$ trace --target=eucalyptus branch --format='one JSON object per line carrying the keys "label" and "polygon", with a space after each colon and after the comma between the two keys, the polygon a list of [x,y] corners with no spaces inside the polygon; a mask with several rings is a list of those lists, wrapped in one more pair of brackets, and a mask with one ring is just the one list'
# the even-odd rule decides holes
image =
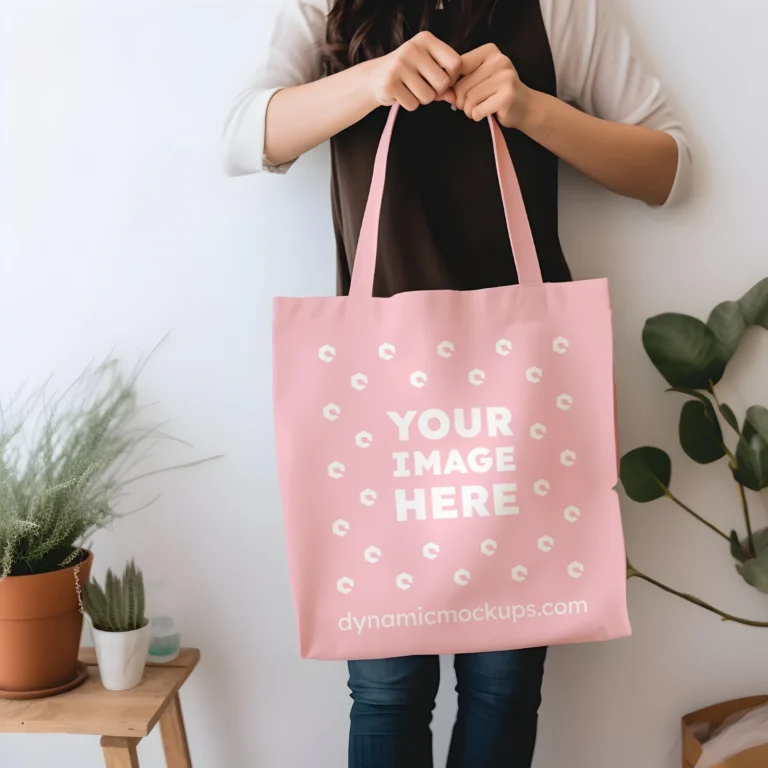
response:
{"label": "eucalyptus branch", "polygon": [[721,617],[722,620],[737,623],[748,626],[763,628],[768,628],[768,622],[761,622],[734,616],[715,607],[707,603],[692,595],[684,593],[667,586],[647,575],[637,570],[628,562],[627,565],[627,580],[635,577],[647,582],[666,592],[715,614]]}
{"label": "eucalyptus branch", "polygon": [[[754,558],[757,554],[755,545],[751,520],[749,510],[748,502],[744,486],[740,483],[737,483],[737,487],[746,525],[749,554]],[[727,446],[723,445],[723,448],[728,457],[731,467],[734,471],[738,469],[738,461],[735,455]],[[710,381],[709,391],[714,400],[719,412],[723,415],[723,407],[717,395],[714,383]],[[736,433],[741,439],[741,434],[739,430],[734,427],[727,418],[725,420],[728,424]]]}
{"label": "eucalyptus branch", "polygon": [[[709,383],[709,391],[714,400],[717,407],[719,413],[724,417],[723,406],[718,397],[716,392],[714,383],[711,380]],[[740,437],[741,435],[738,429],[734,428],[728,419],[724,419],[730,428]],[[733,457],[729,450],[728,452],[729,456]]]}
{"label": "eucalyptus branch", "polygon": [[668,488],[664,488],[664,494],[671,500],[691,515],[697,520],[725,539],[730,542],[730,536],[725,533],[716,526],[698,514],[674,495]]}
{"label": "eucalyptus branch", "polygon": [[737,467],[737,459],[734,453],[723,443],[720,443],[725,453],[728,458],[731,468],[735,470]]}
{"label": "eucalyptus branch", "polygon": [[749,550],[749,553],[753,559],[757,555],[750,516],[748,501],[745,489],[741,483],[737,483],[741,503],[744,515],[746,525]]}

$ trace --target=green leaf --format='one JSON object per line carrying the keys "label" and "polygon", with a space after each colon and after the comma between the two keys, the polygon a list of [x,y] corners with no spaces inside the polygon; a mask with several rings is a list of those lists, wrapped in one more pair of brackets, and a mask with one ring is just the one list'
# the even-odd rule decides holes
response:
{"label": "green leaf", "polygon": [[670,484],[672,467],[670,457],[663,450],[652,447],[641,447],[631,451],[623,456],[620,463],[620,478],[626,492],[631,500],[641,503],[647,503],[663,497]]}
{"label": "green leaf", "polygon": [[737,532],[734,529],[730,534],[730,548],[731,554],[739,563],[745,563],[749,558],[746,550],[743,546],[740,540]]}
{"label": "green leaf", "polygon": [[740,430],[738,421],[732,409],[726,403],[720,403],[718,406],[719,411],[728,425],[740,435]]}
{"label": "green leaf", "polygon": [[667,313],[651,318],[646,322],[643,332],[643,342],[646,352],[657,369],[672,387],[699,389],[708,389],[711,383],[717,383],[721,378],[725,369],[725,363],[722,359],[722,346],[712,329],[698,319],[682,314]]}
{"label": "green leaf", "polygon": [[760,436],[762,440],[768,443],[768,408],[761,406],[752,406],[747,410],[746,417],[747,422],[753,427],[755,432]]}
{"label": "green leaf", "polygon": [[759,282],[743,296],[739,303],[739,307],[748,326],[759,325],[768,330],[768,277]]}
{"label": "green leaf", "polygon": [[[763,528],[753,533],[753,540],[757,554],[759,554],[768,549],[768,528]],[[749,545],[747,539],[743,539],[741,543],[745,551],[748,551]]]}
{"label": "green leaf", "polygon": [[736,568],[739,573],[746,582],[762,593],[768,594],[768,551],[764,551],[757,557],[749,560],[742,564],[737,564]]}
{"label": "green leaf", "polygon": [[[724,420],[733,430],[740,434],[741,432],[737,419],[732,409],[726,403],[717,403],[717,407]],[[694,397],[706,405],[711,402],[708,396],[699,390],[688,388],[676,387],[672,387],[665,390],[669,392],[676,392]]]}
{"label": "green leaf", "polygon": [[732,301],[727,301],[718,305],[712,312],[707,322],[707,326],[711,329],[717,338],[720,348],[719,359],[725,367],[737,350],[745,333],[748,329],[748,325],[742,313],[739,303]]}
{"label": "green leaf", "polygon": [[691,459],[701,464],[708,464],[723,458],[726,454],[723,442],[722,431],[713,405],[707,400],[692,400],[685,403],[681,411],[679,426],[679,438],[684,451]]}
{"label": "green leaf", "polygon": [[766,431],[768,415],[768,409],[761,406],[753,406],[748,410],[737,448],[736,454],[737,466],[734,472],[734,476],[737,482],[754,491],[760,491],[768,487],[768,440],[764,436],[768,436]]}

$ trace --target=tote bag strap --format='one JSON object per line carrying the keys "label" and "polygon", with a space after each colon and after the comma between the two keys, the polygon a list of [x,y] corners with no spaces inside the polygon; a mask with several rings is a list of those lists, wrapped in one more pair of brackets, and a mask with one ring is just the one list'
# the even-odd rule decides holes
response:
{"label": "tote bag strap", "polygon": [[[505,139],[495,118],[489,116],[488,123],[491,131],[494,154],[508,233],[520,284],[539,284],[543,282],[533,237],[518,180]],[[351,281],[350,296],[372,297],[376,262],[380,216],[386,172],[387,159],[398,108],[397,104],[391,108],[376,154],[371,185],[362,223]]]}

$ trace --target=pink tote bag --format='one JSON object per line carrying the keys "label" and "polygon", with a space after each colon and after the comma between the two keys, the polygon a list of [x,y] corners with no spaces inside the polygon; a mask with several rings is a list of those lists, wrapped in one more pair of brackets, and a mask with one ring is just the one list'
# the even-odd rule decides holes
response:
{"label": "pink tote bag", "polygon": [[517,178],[498,123],[489,119],[506,218],[520,285],[464,292],[442,290],[404,293],[390,298],[372,298],[379,220],[388,151],[397,112],[393,107],[380,142],[348,297],[276,298],[274,306],[274,398],[278,467],[285,521],[290,572],[302,657],[321,659],[387,658],[406,655],[478,652],[614,639],[631,634],[626,607],[625,553],[618,500],[611,311],[606,279],[544,285]]}

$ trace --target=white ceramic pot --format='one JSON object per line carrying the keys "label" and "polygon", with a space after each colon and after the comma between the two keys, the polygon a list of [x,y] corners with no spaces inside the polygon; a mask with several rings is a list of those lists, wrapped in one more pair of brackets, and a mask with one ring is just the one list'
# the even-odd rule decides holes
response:
{"label": "white ceramic pot", "polygon": [[134,688],[141,682],[146,663],[150,640],[150,626],[148,621],[142,629],[126,632],[108,632],[99,630],[90,625],[94,642],[100,676],[103,686],[109,690],[119,691]]}

